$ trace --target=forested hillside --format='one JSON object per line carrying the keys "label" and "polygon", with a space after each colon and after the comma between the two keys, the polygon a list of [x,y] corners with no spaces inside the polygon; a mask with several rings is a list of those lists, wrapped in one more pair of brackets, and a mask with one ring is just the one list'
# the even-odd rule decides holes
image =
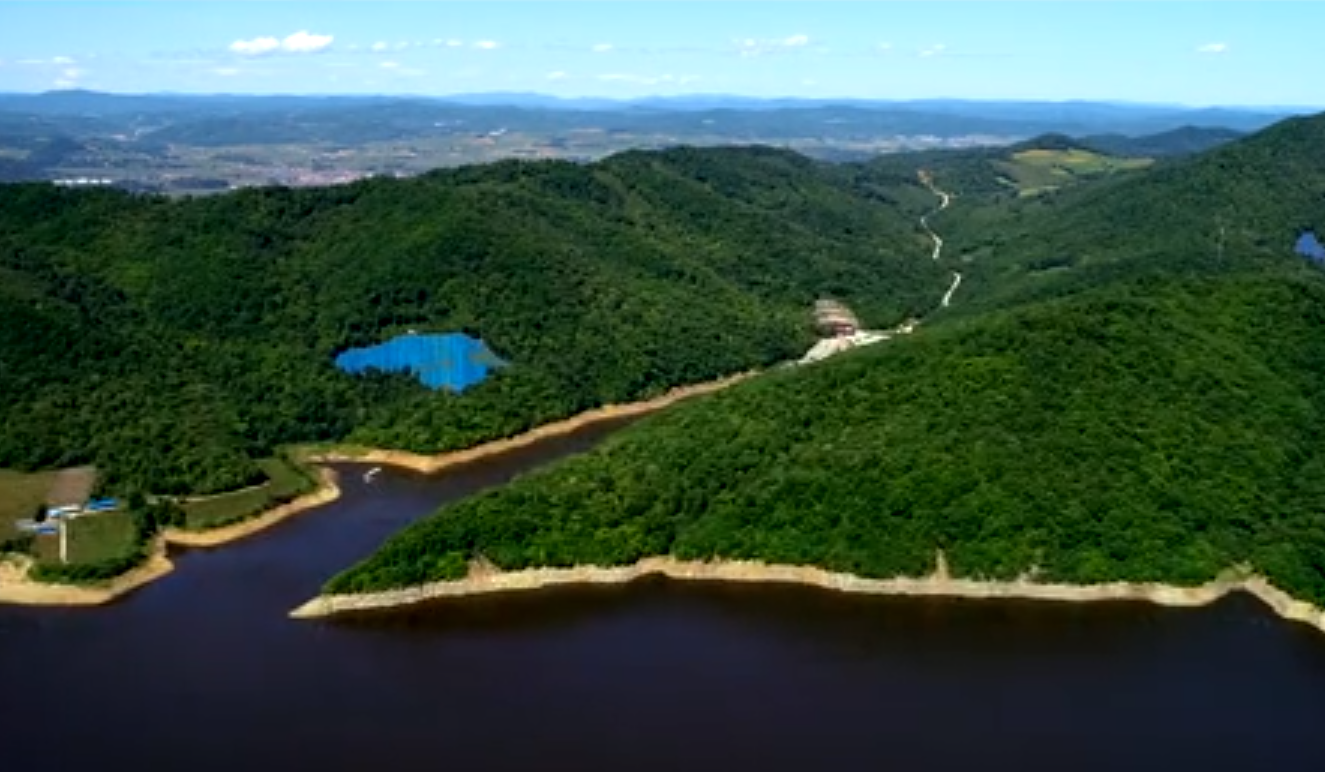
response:
{"label": "forested hillside", "polygon": [[[851,169],[820,164],[784,151],[735,149],[627,153],[594,165],[513,162],[438,172],[410,180],[376,179],[336,188],[248,190],[210,198],[179,200],[34,185],[0,186],[0,446],[0,467],[34,468],[96,462],[113,490],[161,493],[210,492],[249,483],[261,476],[253,461],[281,443],[337,439],[422,451],[448,449],[508,434],[603,403],[629,400],[788,358],[812,341],[809,307],[822,294],[844,299],[871,325],[886,325],[934,306],[947,275],[925,258],[928,243],[911,218]],[[430,392],[406,376],[349,377],[333,368],[332,357],[345,348],[377,342],[408,330],[474,333],[512,366],[461,396]]]}
{"label": "forested hillside", "polygon": [[[1201,274],[1272,270],[1299,263],[1293,259],[1293,244],[1301,232],[1325,226],[1325,138],[1325,118],[1292,118],[1249,138],[1199,155],[1159,165],[1136,181],[1124,176],[1031,199],[991,203],[976,195],[968,206],[956,207],[942,220],[953,259],[965,267],[968,293],[957,313],[978,314],[990,308],[1018,304],[1089,290],[1114,281],[1142,282]],[[935,173],[939,182],[962,193],[958,174]]]}
{"label": "forested hillside", "polygon": [[374,556],[328,583],[327,592],[360,592],[460,577],[476,557],[509,569],[538,565],[621,564],[649,555],[742,558],[819,566],[880,577],[929,573],[940,548],[957,576],[1009,578],[1025,574],[1058,581],[1153,580],[1194,585],[1236,565],[1248,564],[1297,597],[1325,603],[1325,459],[1318,439],[1325,431],[1325,276],[1291,250],[1298,231],[1325,223],[1325,118],[1294,120],[1191,161],[1031,201],[962,200],[962,189],[937,171],[938,185],[958,192],[958,204],[932,220],[937,229],[959,225],[948,254],[975,279],[960,305],[928,322],[922,333],[809,367],[772,374],[646,420],[591,453],[449,508],[392,539]]}
{"label": "forested hillside", "polygon": [[1107,154],[1155,157],[1179,157],[1207,151],[1245,136],[1244,132],[1223,128],[1187,126],[1148,136],[1132,137],[1116,134],[1106,134],[1084,137],[1080,140],[1083,145]]}

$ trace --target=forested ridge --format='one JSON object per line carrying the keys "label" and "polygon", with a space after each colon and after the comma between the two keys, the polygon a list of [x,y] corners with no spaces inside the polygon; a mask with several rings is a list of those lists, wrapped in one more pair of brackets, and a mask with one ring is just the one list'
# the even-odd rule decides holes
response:
{"label": "forested ridge", "polygon": [[[927,241],[908,215],[858,169],[817,163],[791,153],[758,148],[627,152],[593,165],[520,161],[442,171],[407,180],[376,179],[323,189],[252,189],[207,198],[174,200],[103,190],[68,190],[46,185],[0,185],[0,465],[25,470],[95,462],[111,491],[159,494],[209,493],[259,481],[256,460],[283,443],[335,440],[427,452],[472,445],[603,404],[648,397],[671,388],[781,361],[813,342],[809,308],[826,294],[849,302],[868,324],[883,326],[929,309],[945,284],[942,270],[923,259]],[[407,375],[352,377],[335,370],[331,358],[344,348],[378,342],[409,330],[474,333],[512,366],[462,395],[429,392]]]}
{"label": "forested ridge", "polygon": [[[932,223],[950,237],[945,255],[972,278],[960,302],[931,318],[921,332],[809,367],[780,371],[656,415],[614,436],[597,450],[447,508],[389,540],[376,554],[327,583],[326,592],[364,592],[461,577],[478,557],[504,568],[625,563],[660,553],[685,558],[755,558],[883,577],[929,573],[941,548],[956,576],[1083,582],[1121,580],[1200,584],[1230,567],[1248,565],[1294,596],[1325,604],[1325,460],[1318,442],[1325,430],[1325,276],[1291,250],[1297,233],[1325,224],[1325,117],[1292,120],[1244,140],[1144,173],[1029,200],[1008,200],[991,190],[968,195],[934,163],[937,184],[958,194],[957,203]],[[987,158],[968,153],[948,169],[978,177]],[[863,168],[886,179],[901,158]]]}
{"label": "forested ridge", "polygon": [[[1166,162],[1141,175],[1108,179],[1039,197],[990,203],[987,183],[971,185],[977,194],[945,214],[943,229],[951,256],[963,267],[967,300],[951,312],[975,316],[986,311],[1094,289],[1109,283],[1159,281],[1222,273],[1270,272],[1299,267],[1290,245],[1300,232],[1325,226],[1325,170],[1325,118],[1292,118],[1245,140],[1227,144],[1202,154]],[[957,155],[936,172],[939,181],[966,195],[963,182],[988,180],[987,162],[971,155]]]}

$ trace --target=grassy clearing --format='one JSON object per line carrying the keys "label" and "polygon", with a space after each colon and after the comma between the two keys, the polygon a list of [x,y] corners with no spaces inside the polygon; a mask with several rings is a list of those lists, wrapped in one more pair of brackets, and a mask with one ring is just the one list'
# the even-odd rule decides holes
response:
{"label": "grassy clearing", "polygon": [[25,473],[9,470],[0,470],[0,542],[18,534],[13,526],[15,521],[32,517],[39,506],[43,504],[57,473],[51,472]]}
{"label": "grassy clearing", "polygon": [[69,560],[71,564],[92,564],[124,557],[136,550],[136,533],[133,521],[129,513],[120,511],[82,517],[69,522]]}
{"label": "grassy clearing", "polygon": [[1076,148],[1065,150],[1032,149],[1016,153],[1008,160],[995,162],[1003,182],[1011,187],[1015,187],[1021,195],[1032,195],[1072,184],[1085,178],[1143,169],[1153,164],[1153,160],[1148,158],[1118,158]]}
{"label": "grassy clearing", "polygon": [[1074,148],[1066,150],[1053,150],[1035,149],[1019,152],[1013,155],[1013,161],[1024,165],[1053,168],[1061,168],[1080,175],[1087,175],[1145,168],[1154,163],[1150,158],[1120,158],[1101,154],[1086,150]]}
{"label": "grassy clearing", "polygon": [[[20,535],[14,527],[15,520],[33,517],[38,507],[46,503],[52,495],[79,498],[95,482],[95,472],[88,467],[66,470],[23,473],[0,469],[0,542]],[[120,511],[78,518],[67,523],[69,565],[87,565],[125,559],[137,550],[136,530],[132,517],[126,512]],[[60,537],[56,535],[34,536],[25,546],[41,564],[60,565]]]}
{"label": "grassy clearing", "polygon": [[322,442],[320,443],[305,443],[293,447],[292,455],[301,462],[306,462],[310,458],[325,455],[334,455],[352,458],[361,458],[374,450],[367,446],[348,443],[334,442]]}
{"label": "grassy clearing", "polygon": [[[70,565],[91,565],[124,558],[137,550],[136,530],[132,517],[125,510],[94,515],[83,516],[68,522],[68,561]],[[33,545],[34,554],[39,563],[60,564],[59,536],[38,536]]]}
{"label": "grassy clearing", "polygon": [[289,500],[311,488],[312,484],[308,477],[284,459],[270,458],[258,462],[268,477],[268,482],[260,486],[186,502],[182,505],[185,515],[185,527],[192,530],[200,530],[219,527],[255,516],[267,509]]}

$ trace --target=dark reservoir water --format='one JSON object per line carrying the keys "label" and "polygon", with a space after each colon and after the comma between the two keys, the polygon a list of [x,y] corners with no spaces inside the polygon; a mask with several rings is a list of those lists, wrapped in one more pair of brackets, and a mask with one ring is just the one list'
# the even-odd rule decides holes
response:
{"label": "dark reservoir water", "polygon": [[1072,605],[847,597],[801,588],[679,585],[662,582],[452,602],[345,623],[288,621],[287,611],[313,594],[324,579],[433,507],[598,439],[595,431],[431,479],[387,470],[369,487],[347,472],[343,500],[248,541],[217,550],[179,553],[177,573],[108,608],[67,610],[0,608],[0,770],[31,771],[254,770],[773,770],[863,769],[880,770],[1325,770],[1325,635],[1276,620],[1252,600],[1236,599],[1202,610],[1167,610],[1140,604]]}

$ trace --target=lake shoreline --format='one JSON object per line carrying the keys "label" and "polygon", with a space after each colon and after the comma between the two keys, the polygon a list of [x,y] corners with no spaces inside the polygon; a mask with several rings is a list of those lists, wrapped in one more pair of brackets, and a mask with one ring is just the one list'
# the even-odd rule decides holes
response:
{"label": "lake shoreline", "polygon": [[209,548],[223,545],[263,531],[305,511],[319,507],[337,500],[340,495],[337,472],[320,466],[315,471],[319,483],[313,490],[252,517],[219,527],[197,530],[167,528],[161,536],[168,544],[194,548]]}
{"label": "lake shoreline", "polygon": [[468,448],[429,455],[397,450],[332,448],[327,450],[307,449],[300,452],[300,461],[310,463],[350,463],[379,464],[404,468],[425,474],[433,474],[450,467],[480,460],[530,446],[544,440],[569,434],[596,424],[622,418],[640,416],[660,410],[688,398],[719,391],[755,375],[757,371],[749,371],[713,381],[675,388],[656,398],[637,402],[606,405],[588,410],[568,418],[547,423],[513,436],[490,441]]}
{"label": "lake shoreline", "polygon": [[[232,524],[204,530],[169,528],[154,537],[147,559],[126,573],[104,582],[84,585],[42,582],[27,576],[32,563],[28,558],[8,559],[0,555],[0,604],[40,606],[93,606],[109,603],[171,573],[174,567],[169,558],[169,547],[216,548],[262,532],[294,516],[337,500],[341,494],[336,471],[317,465],[317,487],[291,501]],[[496,439],[465,449],[430,455],[380,449],[366,449],[361,453],[304,449],[297,452],[297,462],[302,465],[334,463],[369,463],[401,467],[427,474],[523,448],[603,422],[655,412],[687,398],[719,391],[757,374],[750,371],[713,381],[678,387],[654,399],[599,407],[507,438]]]}
{"label": "lake shoreline", "polygon": [[265,530],[298,514],[321,506],[339,498],[340,491],[335,470],[318,468],[318,486],[312,491],[253,517],[226,526],[200,531],[168,528],[153,537],[145,560],[125,573],[103,582],[84,584],[44,582],[28,576],[33,562],[28,557],[10,558],[0,571],[0,604],[40,606],[91,606],[109,603],[171,573],[175,567],[169,556],[169,547],[208,548],[220,546]]}
{"label": "lake shoreline", "polygon": [[928,576],[873,579],[806,566],[768,564],[755,561],[684,561],[669,557],[653,557],[626,566],[608,567],[540,568],[509,572],[475,567],[467,578],[374,593],[318,596],[290,612],[292,619],[314,619],[411,606],[433,600],[536,590],[562,586],[623,584],[653,575],[683,581],[796,584],[849,593],[893,596],[1031,600],[1082,603],[1112,601],[1144,601],[1171,607],[1207,606],[1233,592],[1245,592],[1256,597],[1283,619],[1303,622],[1325,633],[1325,610],[1295,599],[1257,575],[1215,580],[1195,587],[1118,582],[1089,585],[1042,583],[1024,577],[1009,582],[951,578],[941,560],[937,571]]}
{"label": "lake shoreline", "polygon": [[153,540],[146,559],[130,570],[108,581],[84,585],[44,582],[31,578],[28,573],[32,566],[32,559],[25,556],[0,559],[0,604],[73,607],[103,605],[132,592],[171,573],[175,569],[164,542],[159,536]]}

